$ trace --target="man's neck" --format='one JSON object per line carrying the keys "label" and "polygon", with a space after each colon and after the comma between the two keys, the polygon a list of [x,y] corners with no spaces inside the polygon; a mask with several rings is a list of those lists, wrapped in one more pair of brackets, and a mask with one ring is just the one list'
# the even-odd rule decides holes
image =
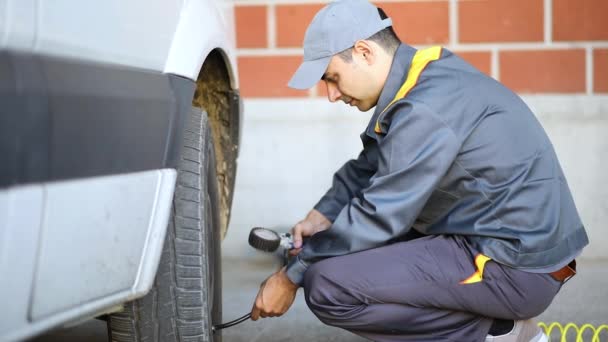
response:
{"label": "man's neck", "polygon": [[390,74],[392,64],[396,56],[396,48],[391,54],[387,53],[383,51],[379,56],[378,65],[378,70],[376,74],[378,75],[378,80],[377,84],[381,85],[375,105],[377,105],[381,95],[382,91],[386,85],[388,79]]}
{"label": "man's neck", "polygon": [[393,57],[387,57],[387,58],[381,67],[382,83],[383,88],[385,84],[387,79],[388,79],[392,63],[393,59]]}

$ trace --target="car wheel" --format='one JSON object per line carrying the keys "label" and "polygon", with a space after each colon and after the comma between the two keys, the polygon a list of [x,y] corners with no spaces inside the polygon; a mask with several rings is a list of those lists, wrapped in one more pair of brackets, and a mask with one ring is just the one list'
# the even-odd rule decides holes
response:
{"label": "car wheel", "polygon": [[212,325],[221,322],[221,258],[219,224],[219,202],[213,141],[210,131],[207,113],[197,108],[193,108],[185,129],[182,152],[170,219],[160,262],[153,287],[145,297],[126,304],[124,311],[110,315],[108,322],[109,340],[119,342],[130,341],[221,341],[221,334],[212,332]]}

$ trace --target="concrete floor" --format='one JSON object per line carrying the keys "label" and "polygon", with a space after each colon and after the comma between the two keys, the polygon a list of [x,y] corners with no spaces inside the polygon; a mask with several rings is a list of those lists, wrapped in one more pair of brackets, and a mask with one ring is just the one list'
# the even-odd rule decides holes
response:
{"label": "concrete floor", "polygon": [[[563,325],[572,322],[580,326],[588,322],[597,327],[603,324],[608,324],[608,261],[598,261],[580,260],[579,265],[579,274],[565,286],[549,309],[538,320],[546,323],[559,322]],[[223,331],[224,342],[280,342],[284,341],[357,342],[366,340],[345,331],[326,326],[319,321],[307,308],[300,292],[293,306],[283,317],[262,319],[256,322],[248,321]],[[253,260],[224,260],[224,320],[228,321],[241,316],[250,310],[260,283],[278,267],[271,262],[260,258]],[[34,342],[74,342],[78,341],[95,342],[107,341],[105,321],[93,320],[72,328],[58,330],[36,338]],[[599,341],[608,342],[608,328],[601,333]],[[587,331],[583,336],[583,341],[592,341],[591,332]],[[568,335],[567,341],[577,341],[572,329]],[[556,329],[552,335],[552,341],[560,341],[559,334]]]}

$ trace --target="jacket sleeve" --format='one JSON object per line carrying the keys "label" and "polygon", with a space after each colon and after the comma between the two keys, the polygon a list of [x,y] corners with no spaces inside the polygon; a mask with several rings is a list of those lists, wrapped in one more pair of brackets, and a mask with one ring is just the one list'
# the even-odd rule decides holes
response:
{"label": "jacket sleeve", "polygon": [[439,116],[423,105],[403,101],[395,104],[396,108],[391,109],[393,117],[386,135],[378,144],[378,171],[370,180],[369,186],[362,190],[361,196],[352,198],[348,204],[341,210],[330,229],[317,233],[310,238],[299,255],[291,260],[287,268],[287,276],[296,284],[302,284],[305,271],[310,264],[326,258],[351,253],[385,245],[389,240],[406,234],[432,193],[455,159],[461,147],[461,142],[450,127],[445,124]]}
{"label": "jacket sleeve", "polygon": [[368,159],[369,153],[373,153],[374,145],[370,142],[366,144],[364,139],[364,148],[357,158],[348,161],[334,174],[332,186],[313,208],[320,212],[329,220],[333,222],[341,211],[349,202],[354,197],[358,196],[363,188],[367,187],[371,177],[376,171],[376,165]]}

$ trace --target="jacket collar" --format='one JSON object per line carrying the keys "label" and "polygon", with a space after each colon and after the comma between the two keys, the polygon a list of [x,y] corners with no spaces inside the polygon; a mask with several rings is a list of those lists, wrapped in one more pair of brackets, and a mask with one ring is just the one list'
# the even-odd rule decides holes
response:
{"label": "jacket collar", "polygon": [[377,135],[374,131],[375,125],[379,116],[385,108],[393,99],[398,91],[405,81],[411,65],[412,60],[417,50],[409,45],[401,43],[394,56],[388,76],[375,108],[373,116],[372,116],[364,133],[370,137],[375,139]]}

